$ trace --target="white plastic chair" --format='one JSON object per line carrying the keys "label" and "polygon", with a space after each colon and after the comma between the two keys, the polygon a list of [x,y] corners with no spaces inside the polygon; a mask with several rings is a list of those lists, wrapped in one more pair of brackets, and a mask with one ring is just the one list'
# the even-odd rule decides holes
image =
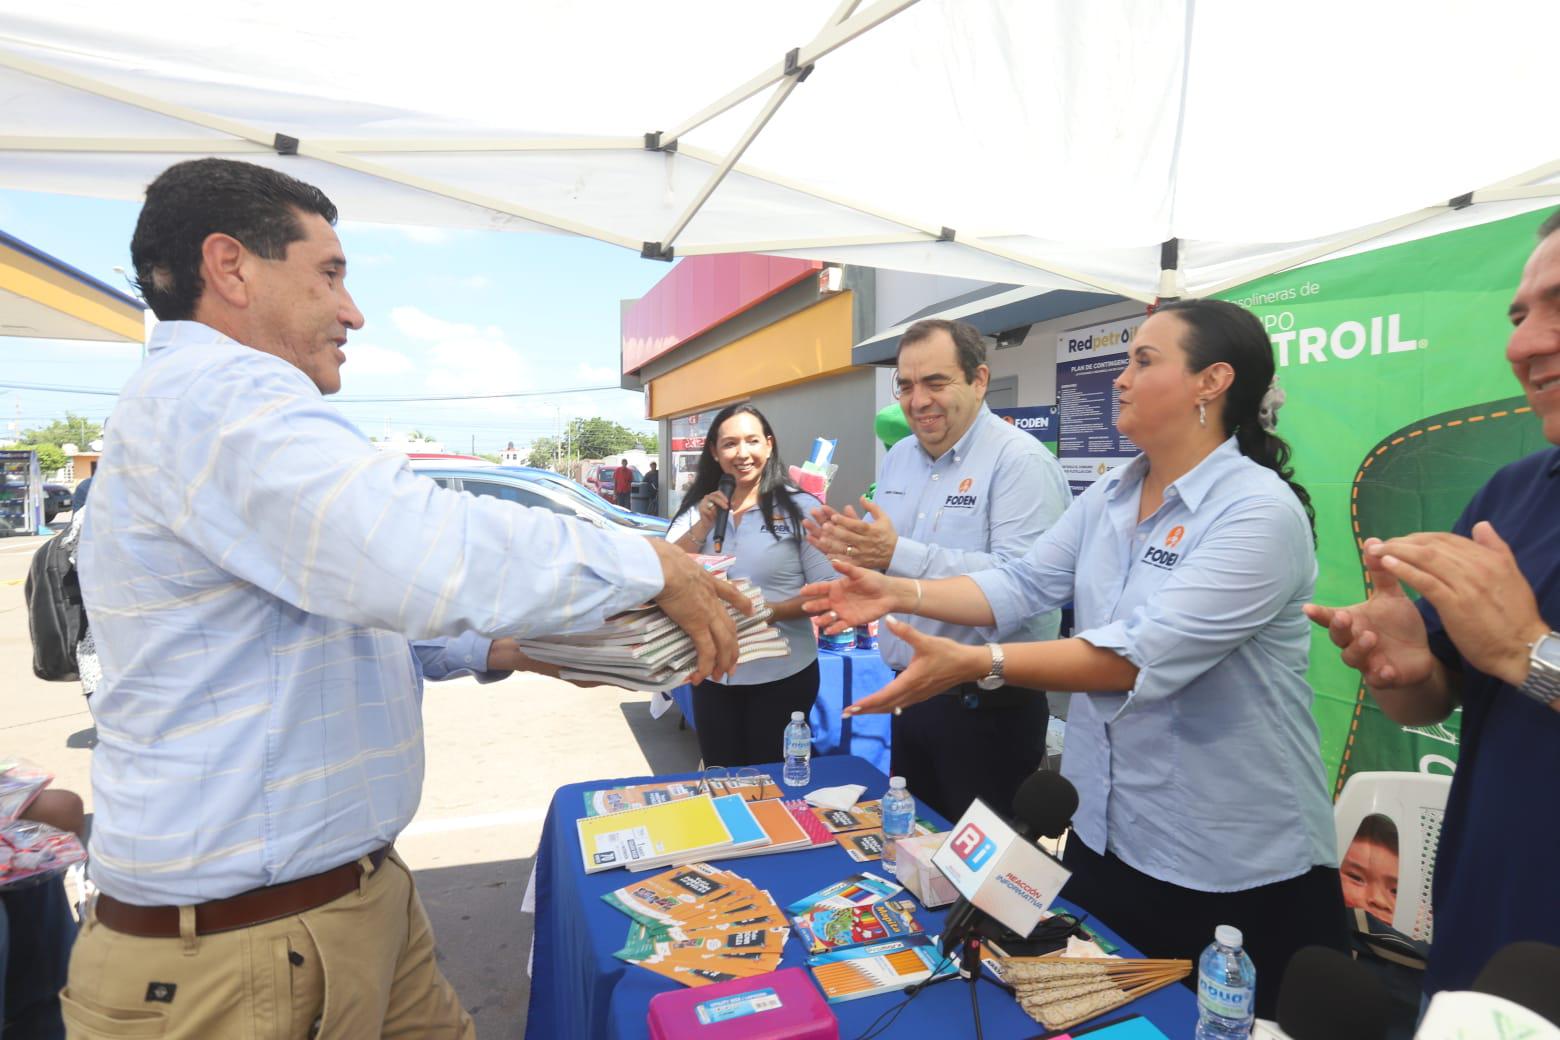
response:
{"label": "white plastic chair", "polygon": [[1396,823],[1399,839],[1399,873],[1396,905],[1391,927],[1416,942],[1431,943],[1433,928],[1431,893],[1435,859],[1451,781],[1451,776],[1416,772],[1364,772],[1351,775],[1335,804],[1335,829],[1340,856],[1346,853],[1362,820],[1372,814],[1384,814]]}

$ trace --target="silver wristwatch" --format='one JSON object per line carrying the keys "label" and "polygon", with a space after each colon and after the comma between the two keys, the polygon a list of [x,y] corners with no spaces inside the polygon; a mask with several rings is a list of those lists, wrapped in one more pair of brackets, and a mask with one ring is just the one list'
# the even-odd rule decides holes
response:
{"label": "silver wristwatch", "polygon": [[1527,678],[1518,689],[1524,694],[1545,705],[1553,705],[1560,697],[1560,633],[1550,632],[1540,637],[1530,645],[1530,670]]}
{"label": "silver wristwatch", "polygon": [[976,681],[976,685],[983,690],[995,690],[1004,685],[1004,656],[1001,646],[996,643],[987,643],[988,648],[991,654],[991,672],[986,676]]}

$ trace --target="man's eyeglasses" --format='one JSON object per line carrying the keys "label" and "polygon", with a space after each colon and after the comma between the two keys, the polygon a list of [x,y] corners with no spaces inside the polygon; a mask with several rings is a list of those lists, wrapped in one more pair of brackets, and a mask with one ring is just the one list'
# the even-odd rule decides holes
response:
{"label": "man's eyeglasses", "polygon": [[[920,381],[919,385],[929,393],[934,395],[943,392],[956,381],[952,377],[944,375],[934,375]],[[901,379],[899,372],[896,368],[892,373],[891,386],[893,395],[897,400],[910,393],[916,384],[908,379]]]}

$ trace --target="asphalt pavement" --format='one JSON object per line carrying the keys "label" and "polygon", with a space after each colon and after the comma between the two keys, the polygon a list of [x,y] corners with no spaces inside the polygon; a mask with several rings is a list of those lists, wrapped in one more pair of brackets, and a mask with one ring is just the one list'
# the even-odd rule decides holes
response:
{"label": "asphalt pavement", "polygon": [[[484,686],[468,678],[427,684],[424,702],[427,773],[419,812],[396,846],[413,870],[439,942],[439,959],[485,1040],[511,1040],[523,1034],[528,988],[526,969],[532,929],[530,916],[520,910],[547,807],[557,786],[584,780],[695,769],[699,755],[692,730],[679,730],[676,708],[654,721],[648,714],[648,695],[607,687],[581,689],[544,677],[522,675]],[[94,733],[86,702],[77,684],[44,682],[33,677],[22,584],[33,554],[45,538],[0,538],[0,754],[21,756],[55,773],[54,786],[78,791],[91,811],[90,766]],[[52,526],[62,530],[70,516],[66,512]]]}

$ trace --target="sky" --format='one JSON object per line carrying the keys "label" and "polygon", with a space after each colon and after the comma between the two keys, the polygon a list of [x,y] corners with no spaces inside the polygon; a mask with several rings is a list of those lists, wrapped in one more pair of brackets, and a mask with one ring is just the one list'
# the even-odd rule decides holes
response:
{"label": "sky", "polygon": [[[641,393],[618,390],[564,394],[551,391],[618,384],[620,300],[640,297],[671,268],[624,249],[573,236],[460,230],[353,223],[345,212],[337,229],[348,259],[348,286],[366,319],[364,329],[349,335],[339,408],[372,438],[419,431],[457,451],[499,452],[510,440],[522,449],[538,436],[551,435],[572,417],[604,416],[637,431],[652,431]],[[129,243],[139,203],[0,190],[0,229],[134,297],[117,267],[129,268]],[[140,362],[139,345],[72,342],[0,337],[0,381],[118,390]],[[114,398],[0,388],[0,440],[73,412],[100,421],[110,413]],[[543,396],[516,399],[413,403],[351,403],[352,397],[505,393],[546,390]]]}

